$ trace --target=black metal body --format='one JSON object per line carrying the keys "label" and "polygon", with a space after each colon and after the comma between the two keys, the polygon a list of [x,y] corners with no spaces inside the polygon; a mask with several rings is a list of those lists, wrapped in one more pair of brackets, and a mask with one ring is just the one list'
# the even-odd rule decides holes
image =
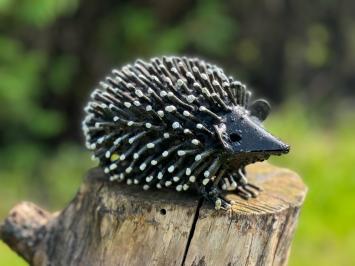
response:
{"label": "black metal body", "polygon": [[86,108],[87,115],[83,123],[83,128],[87,147],[93,151],[93,158],[98,159],[111,181],[124,181],[130,184],[141,184],[144,189],[168,187],[181,191],[193,189],[214,203],[216,208],[228,208],[231,204],[221,196],[221,190],[233,190],[243,198],[255,197],[259,189],[245,179],[245,166],[251,163],[268,159],[270,155],[278,155],[289,152],[289,147],[264,129],[262,122],[267,116],[270,110],[269,104],[264,100],[257,100],[250,104],[251,93],[242,83],[226,76],[222,70],[216,66],[195,58],[177,57],[154,58],[147,62],[138,59],[133,65],[128,65],[119,70],[114,70],[91,95],[91,100]]}

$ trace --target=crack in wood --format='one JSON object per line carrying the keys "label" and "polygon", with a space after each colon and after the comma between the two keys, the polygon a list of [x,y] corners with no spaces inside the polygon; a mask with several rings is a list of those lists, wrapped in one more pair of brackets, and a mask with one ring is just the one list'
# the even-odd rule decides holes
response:
{"label": "crack in wood", "polygon": [[204,200],[205,199],[201,198],[198,203],[197,206],[193,221],[189,234],[186,245],[181,266],[184,266],[185,264],[185,262],[188,252],[191,242],[192,239],[195,231],[196,225],[198,221],[200,208],[201,208],[204,201]]}
{"label": "crack in wood", "polygon": [[[80,189],[77,195],[60,214],[50,214],[31,203],[21,203],[13,209],[4,224],[0,225],[0,238],[23,257],[32,265],[89,265],[176,265],[235,265],[258,264],[285,265],[299,212],[307,190],[302,181],[295,173],[265,164],[254,164],[247,169],[248,178],[256,184],[263,183],[264,190],[258,198],[244,201],[232,194],[227,195],[236,201],[230,212],[217,211],[193,195],[172,192],[167,190],[142,192],[137,188],[103,182],[99,171],[92,172],[95,178],[88,177]],[[35,245],[30,246],[24,234],[31,237]]]}

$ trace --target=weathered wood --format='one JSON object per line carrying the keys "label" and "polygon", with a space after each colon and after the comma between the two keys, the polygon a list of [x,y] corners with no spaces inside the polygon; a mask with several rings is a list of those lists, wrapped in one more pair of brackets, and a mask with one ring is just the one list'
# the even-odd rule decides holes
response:
{"label": "weathered wood", "polygon": [[245,201],[232,194],[228,194],[236,203],[231,211],[214,210],[213,206],[191,194],[174,192],[170,190],[156,191],[142,191],[140,187],[108,183],[102,180],[103,173],[97,169],[91,171],[73,201],[59,215],[52,215],[30,203],[16,205],[0,228],[0,237],[13,249],[33,265],[286,265],[297,218],[307,190],[301,179],[294,173],[288,170],[275,167],[265,163],[259,163],[247,167],[248,178],[253,182],[263,187],[263,191],[258,198]]}

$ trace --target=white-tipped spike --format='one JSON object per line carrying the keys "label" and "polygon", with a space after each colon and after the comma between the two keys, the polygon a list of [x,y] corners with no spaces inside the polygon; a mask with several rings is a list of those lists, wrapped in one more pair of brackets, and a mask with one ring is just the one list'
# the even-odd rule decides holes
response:
{"label": "white-tipped spike", "polygon": [[106,151],[105,156],[106,158],[110,158],[111,154],[111,152],[110,151]]}
{"label": "white-tipped spike", "polygon": [[220,117],[215,113],[208,109],[204,106],[200,106],[199,109],[201,112],[205,112],[214,117],[215,119],[220,120]]}
{"label": "white-tipped spike", "polygon": [[188,129],[184,129],[183,133],[184,131],[184,134],[191,134],[192,133],[191,130]]}
{"label": "white-tipped spike", "polygon": [[120,180],[123,180],[124,178],[124,174],[122,172],[119,177]]}
{"label": "white-tipped spike", "polygon": [[97,147],[95,143],[93,143],[92,145],[91,143],[90,149],[93,150],[97,148],[95,147]]}
{"label": "white-tipped spike", "polygon": [[194,182],[196,181],[196,177],[194,176],[190,176],[189,179],[189,181],[193,183]]}
{"label": "white-tipped spike", "polygon": [[133,157],[134,159],[138,159],[139,158],[139,154],[138,153],[134,153]]}
{"label": "white-tipped spike", "polygon": [[201,73],[201,78],[205,80],[208,80],[208,76],[204,73]]}
{"label": "white-tipped spike", "polygon": [[126,159],[126,157],[123,153],[120,157],[121,162],[122,161]]}
{"label": "white-tipped spike", "polygon": [[151,149],[155,147],[155,144],[153,143],[149,143],[145,146],[149,149]]}
{"label": "white-tipped spike", "polygon": [[221,208],[222,204],[222,202],[220,198],[218,198],[215,202],[215,209],[218,210]]}
{"label": "white-tipped spike", "polygon": [[210,175],[210,172],[206,170],[204,173],[204,175],[207,179]]}
{"label": "white-tipped spike", "polygon": [[195,161],[200,161],[202,158],[201,154],[199,154],[195,156]]}
{"label": "white-tipped spike", "polygon": [[189,103],[193,103],[196,98],[194,95],[188,95],[190,96],[186,96],[188,97],[186,98]]}
{"label": "white-tipped spike", "polygon": [[200,143],[200,141],[196,139],[194,139],[190,142],[195,145],[199,145]]}
{"label": "white-tipped spike", "polygon": [[165,91],[161,91],[160,94],[161,97],[163,97],[167,96],[167,92]]}
{"label": "white-tipped spike", "polygon": [[127,179],[126,183],[129,185],[133,184],[132,183],[132,180],[131,179]]}
{"label": "white-tipped spike", "polygon": [[146,163],[142,163],[139,168],[141,171],[144,171],[146,167]]}
{"label": "white-tipped spike", "polygon": [[175,170],[175,169],[174,165],[172,165],[168,168],[168,172],[171,173]]}
{"label": "white-tipped spike", "polygon": [[227,190],[227,185],[225,184],[222,185],[222,190]]}
{"label": "white-tipped spike", "polygon": [[231,186],[233,189],[237,188],[237,184],[234,180],[231,184]]}
{"label": "white-tipped spike", "polygon": [[170,112],[172,112],[176,110],[176,107],[172,105],[165,107],[165,111]]}
{"label": "white-tipped spike", "polygon": [[132,169],[133,171],[132,167],[129,167],[124,171],[129,174],[130,172],[131,174]]}
{"label": "white-tipped spike", "polygon": [[177,85],[180,87],[184,85],[184,81],[182,79],[178,79],[177,81]]}
{"label": "white-tipped spike", "polygon": [[[85,106],[84,111],[85,111],[85,113],[90,113],[91,108],[90,105]],[[85,119],[85,121],[88,121]],[[86,117],[86,118],[88,118]]]}
{"label": "white-tipped spike", "polygon": [[97,141],[98,144],[102,144],[104,140],[104,137],[100,137]]}
{"label": "white-tipped spike", "polygon": [[94,142],[92,145],[91,143],[90,149],[92,150],[96,149],[96,144]]}
{"label": "white-tipped spike", "polygon": [[104,173],[107,173],[105,174],[109,173],[110,169],[109,171],[109,168],[105,167],[107,168],[104,168]]}
{"label": "white-tipped spike", "polygon": [[152,160],[151,163],[151,165],[157,165],[158,161],[157,163],[157,160]]}
{"label": "white-tipped spike", "polygon": [[172,124],[172,128],[175,129],[177,129],[181,127],[180,123],[179,122],[175,122]]}
{"label": "white-tipped spike", "polygon": [[134,178],[134,182],[133,180],[134,184],[139,184],[139,180],[135,179]]}
{"label": "white-tipped spike", "polygon": [[178,64],[179,67],[184,67],[184,63],[180,61]]}
{"label": "white-tipped spike", "polygon": [[137,90],[136,88],[135,93],[138,97],[143,97],[144,95],[142,91],[138,89]]}
{"label": "white-tipped spike", "polygon": [[146,111],[151,111],[152,110],[152,106],[151,105],[147,105],[146,107]]}
{"label": "white-tipped spike", "polygon": [[143,190],[148,190],[150,188],[149,185],[145,184],[143,187]]}
{"label": "white-tipped spike", "polygon": [[135,123],[132,121],[128,121],[127,124],[129,126],[131,126]]}
{"label": "white-tipped spike", "polygon": [[118,116],[114,116],[113,119],[114,122],[116,122],[120,119],[119,118]]}
{"label": "white-tipped spike", "polygon": [[184,191],[188,190],[189,186],[186,184],[183,185],[183,189]]}
{"label": "white-tipped spike", "polygon": [[114,176],[110,176],[110,181],[113,181],[118,179],[119,177],[119,175],[112,175]]}
{"label": "white-tipped spike", "polygon": [[194,77],[192,73],[190,72],[186,72],[186,76],[192,79],[194,79]]}
{"label": "white-tipped spike", "polygon": [[120,137],[118,138],[114,141],[114,145],[118,145],[122,138]]}
{"label": "white-tipped spike", "polygon": [[168,187],[173,183],[169,180],[165,182],[165,186]]}
{"label": "white-tipped spike", "polygon": [[209,181],[209,179],[205,178],[207,179],[203,179],[202,183],[203,185],[207,185],[207,184]]}
{"label": "white-tipped spike", "polygon": [[198,123],[196,126],[196,128],[201,129],[204,127],[201,123]]}
{"label": "white-tipped spike", "polygon": [[178,150],[177,152],[178,156],[183,156],[187,153],[186,152],[182,150]]}
{"label": "white-tipped spike", "polygon": [[174,176],[173,179],[174,182],[177,182],[181,179],[177,176]]}
{"label": "white-tipped spike", "polygon": [[160,117],[164,117],[164,111],[160,110],[157,112]]}
{"label": "white-tipped spike", "polygon": [[152,124],[151,126],[151,123],[147,123],[145,124],[146,128],[151,128]]}
{"label": "white-tipped spike", "polygon": [[229,83],[227,82],[223,82],[222,85],[222,87],[228,87],[229,85]]}
{"label": "white-tipped spike", "polygon": [[130,137],[132,138],[128,138],[130,139],[128,140],[129,144],[132,144],[134,142],[135,138],[134,137]]}
{"label": "white-tipped spike", "polygon": [[239,181],[243,184],[247,184],[248,182],[244,174],[240,168],[238,171],[238,172],[240,176],[240,177]]}
{"label": "white-tipped spike", "polygon": [[[91,149],[91,145],[90,142],[86,141],[85,146],[89,149]],[[89,139],[87,138],[89,138],[85,133],[85,138]]]}
{"label": "white-tipped spike", "polygon": [[168,151],[164,151],[162,154],[163,157],[167,157],[169,154],[169,152]]}
{"label": "white-tipped spike", "polygon": [[84,126],[83,124],[82,129],[86,137],[90,137],[88,135],[89,130],[87,126],[85,124]]}
{"label": "white-tipped spike", "polygon": [[184,112],[183,110],[183,115],[187,117],[191,116],[190,112],[189,112],[185,110]]}
{"label": "white-tipped spike", "polygon": [[181,191],[183,187],[182,185],[178,185],[176,188],[177,191]]}
{"label": "white-tipped spike", "polygon": [[162,187],[160,183],[157,183],[156,187],[159,189],[163,188]]}
{"label": "white-tipped spike", "polygon": [[205,87],[202,88],[202,93],[203,93],[208,96],[210,95],[210,94],[207,88]]}
{"label": "white-tipped spike", "polygon": [[114,181],[118,179],[119,175],[112,175],[114,176],[110,176],[110,181]]}
{"label": "white-tipped spike", "polygon": [[157,179],[161,180],[163,177],[163,176],[162,172],[159,172],[157,176]]}
{"label": "white-tipped spike", "polygon": [[186,168],[185,174],[188,176],[191,175],[191,168]]}
{"label": "white-tipped spike", "polygon": [[124,102],[124,106],[127,108],[129,108],[133,105],[132,104],[128,102]]}
{"label": "white-tipped spike", "polygon": [[169,133],[164,133],[163,135],[165,139],[169,138],[170,137]]}
{"label": "white-tipped spike", "polygon": [[137,107],[141,105],[142,104],[138,101],[136,99],[133,103],[136,107],[137,105]]}

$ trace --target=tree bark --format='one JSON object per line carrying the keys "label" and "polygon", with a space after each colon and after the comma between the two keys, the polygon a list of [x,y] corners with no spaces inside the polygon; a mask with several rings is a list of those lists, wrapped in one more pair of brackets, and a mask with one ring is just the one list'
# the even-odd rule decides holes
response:
{"label": "tree bark", "polygon": [[212,205],[192,194],[175,192],[170,190],[152,191],[142,191],[140,187],[109,183],[104,180],[104,175],[100,169],[94,169],[90,171],[76,196],[64,210],[57,214],[51,214],[30,203],[24,202],[14,207],[0,228],[0,238],[28,262],[34,265],[245,265],[286,265],[300,209],[305,197],[307,189],[297,174],[286,169],[277,168],[266,163],[258,163],[247,167],[248,180],[264,188],[259,197],[246,201],[230,193],[225,196],[237,202],[230,211],[214,210]]}

